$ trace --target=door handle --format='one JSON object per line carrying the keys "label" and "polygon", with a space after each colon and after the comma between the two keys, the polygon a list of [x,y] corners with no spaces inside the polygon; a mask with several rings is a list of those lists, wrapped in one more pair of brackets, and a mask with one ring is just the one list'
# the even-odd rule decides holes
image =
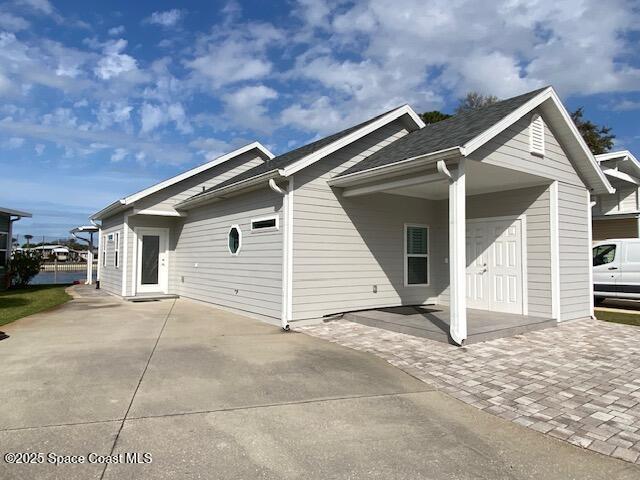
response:
{"label": "door handle", "polygon": [[619,267],[612,266],[607,268],[609,269],[607,270],[617,270],[618,268]]}

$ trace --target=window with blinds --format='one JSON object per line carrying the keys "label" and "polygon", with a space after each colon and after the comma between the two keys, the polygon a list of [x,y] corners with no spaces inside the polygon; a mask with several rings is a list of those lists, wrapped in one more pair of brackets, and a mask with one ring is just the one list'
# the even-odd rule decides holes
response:
{"label": "window with blinds", "polygon": [[429,231],[428,227],[420,225],[405,225],[405,285],[429,285]]}
{"label": "window with blinds", "polygon": [[545,152],[545,139],[544,124],[543,120],[541,116],[536,114],[532,118],[529,129],[530,145],[530,152],[535,155],[544,156]]}

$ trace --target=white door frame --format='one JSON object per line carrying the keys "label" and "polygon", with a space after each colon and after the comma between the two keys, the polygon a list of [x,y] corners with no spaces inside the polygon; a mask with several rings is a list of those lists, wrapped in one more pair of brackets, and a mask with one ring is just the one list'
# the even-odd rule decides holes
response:
{"label": "white door frame", "polygon": [[521,279],[522,313],[524,315],[528,315],[528,297],[527,254],[527,229],[526,214],[521,215],[488,217],[467,219],[467,223],[470,223],[509,221],[513,222],[519,220],[521,223],[521,273],[522,279]]}
{"label": "white door frame", "polygon": [[[133,244],[133,256],[132,275],[135,280],[133,283],[132,295],[134,296],[138,293],[168,293],[169,257],[169,237],[170,229],[162,227],[134,227]],[[160,239],[160,243],[159,254],[162,255],[164,251],[165,259],[165,265],[163,269],[159,263],[158,272],[158,284],[157,288],[150,287],[141,285],[141,261],[142,249],[139,245],[144,234],[159,235]]]}

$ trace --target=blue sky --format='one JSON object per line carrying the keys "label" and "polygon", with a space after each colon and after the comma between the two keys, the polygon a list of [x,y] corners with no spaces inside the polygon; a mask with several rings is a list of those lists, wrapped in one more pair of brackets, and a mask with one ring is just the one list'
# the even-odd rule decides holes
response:
{"label": "blue sky", "polygon": [[114,200],[257,139],[278,154],[403,103],[409,103],[418,111],[437,109],[451,111],[465,91],[474,90],[504,98],[548,84],[555,86],[570,110],[584,105],[587,118],[612,127],[617,136],[616,147],[640,152],[640,4],[623,0],[508,0],[489,2],[450,0],[374,0],[358,1],[324,0],[219,2],[6,0],[0,8],[0,205],[32,211],[34,218],[16,223],[17,233],[65,237],[70,227],[87,222],[88,215]]}

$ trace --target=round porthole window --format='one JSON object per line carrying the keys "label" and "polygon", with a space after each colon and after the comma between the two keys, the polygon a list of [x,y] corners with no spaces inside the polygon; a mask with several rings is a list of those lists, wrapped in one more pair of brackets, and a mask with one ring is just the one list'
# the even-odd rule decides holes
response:
{"label": "round porthole window", "polygon": [[238,226],[236,224],[230,228],[228,236],[228,246],[229,250],[232,255],[237,255],[240,249],[241,245],[241,232]]}

